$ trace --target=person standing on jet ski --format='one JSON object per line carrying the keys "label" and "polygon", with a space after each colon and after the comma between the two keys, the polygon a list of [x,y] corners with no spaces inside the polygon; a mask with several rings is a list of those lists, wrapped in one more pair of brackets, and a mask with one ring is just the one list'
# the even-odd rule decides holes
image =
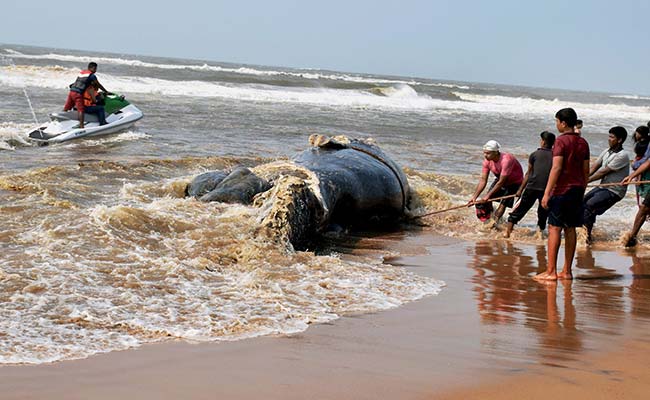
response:
{"label": "person standing on jet ski", "polygon": [[98,86],[105,94],[111,94],[99,82],[95,74],[97,69],[97,63],[93,62],[90,62],[85,70],[80,71],[79,75],[74,83],[70,85],[70,89],[63,111],[70,111],[74,105],[78,112],[78,116],[80,124],[78,128],[84,128],[84,106],[83,95],[86,90],[93,81],[97,81]]}
{"label": "person standing on jet ski", "polygon": [[107,123],[105,116],[105,110],[103,104],[103,99],[98,91],[100,85],[99,84],[98,80],[93,80],[84,93],[83,97],[84,107],[84,112],[91,114],[96,114],[98,118],[100,126],[102,125],[106,125]]}

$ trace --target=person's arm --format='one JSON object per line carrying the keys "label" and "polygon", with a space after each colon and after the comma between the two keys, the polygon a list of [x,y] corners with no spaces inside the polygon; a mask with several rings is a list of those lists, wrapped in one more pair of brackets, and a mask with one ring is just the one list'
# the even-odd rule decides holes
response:
{"label": "person's arm", "polygon": [[607,166],[599,170],[597,171],[599,172],[594,173],[593,168],[589,171],[588,172],[588,177],[587,182],[591,182],[602,179],[602,178],[614,170]]}
{"label": "person's arm", "polygon": [[519,188],[516,193],[516,197],[521,197],[522,193],[526,186],[530,175],[532,174],[533,169],[533,165],[529,160],[527,171]]}
{"label": "person's arm", "polygon": [[475,191],[472,197],[468,202],[467,205],[469,205],[473,204],[484,189],[487,183],[489,171],[485,172],[486,171],[483,171],[480,178],[479,183],[478,183]]}
{"label": "person's arm", "polygon": [[96,77],[95,79],[97,83],[99,88],[106,94],[113,94],[103,87],[103,86]]}
{"label": "person's arm", "polygon": [[[599,169],[602,165],[602,156],[598,158],[598,159],[591,168],[588,172],[589,176],[591,176],[595,174]],[[593,180],[595,180],[594,178]]]}
{"label": "person's arm", "polygon": [[[554,156],[553,158],[551,170],[549,176],[542,201],[542,207],[548,210],[548,202],[554,189],[556,185],[562,170],[564,156]],[[588,174],[588,160],[587,163],[587,169],[584,173]]]}
{"label": "person's arm", "polygon": [[624,178],[621,182],[621,183],[628,184],[633,180],[644,173],[646,170],[650,169],[650,159],[648,159],[642,164],[631,174]]}
{"label": "person's arm", "polygon": [[629,170],[629,157],[625,151],[621,150],[615,154],[606,167],[604,167],[595,174],[592,171],[588,183],[603,178],[610,173],[613,172],[619,171],[625,168]]}
{"label": "person's arm", "polygon": [[504,186],[506,181],[507,181],[508,176],[500,175],[500,176],[497,182],[493,186],[491,190],[482,198],[482,201],[487,201]]}

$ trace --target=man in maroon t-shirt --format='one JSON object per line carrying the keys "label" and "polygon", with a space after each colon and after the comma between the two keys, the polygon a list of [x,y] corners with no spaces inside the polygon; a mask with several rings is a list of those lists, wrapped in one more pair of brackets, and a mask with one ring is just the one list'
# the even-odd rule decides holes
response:
{"label": "man in maroon t-shirt", "polygon": [[[575,133],[574,128],[577,118],[576,112],[571,108],[566,108],[556,112],[556,126],[561,135],[556,139],[553,149],[553,160],[551,170],[541,205],[549,210],[549,229],[547,250],[548,256],[547,270],[533,278],[540,281],[563,279],[572,279],[572,264],[575,253],[577,239],[575,228],[582,225],[583,211],[583,198],[589,175],[589,161],[590,153],[589,146],[585,139]],[[565,256],[563,270],[557,274],[557,258],[561,241],[561,233],[563,229],[565,236]]]}
{"label": "man in maroon t-shirt", "polygon": [[[494,140],[489,140],[483,147],[484,158],[482,166],[482,174],[474,194],[467,204],[469,206],[474,205],[487,184],[489,173],[491,172],[496,176],[496,180],[492,184],[488,190],[487,194],[477,202],[484,203],[493,198],[514,195],[517,191],[523,180],[523,170],[518,160],[511,154],[500,151],[500,144]],[[498,222],[504,212],[506,207],[512,207],[514,200],[513,198],[501,199],[499,206],[494,215],[495,222]]]}

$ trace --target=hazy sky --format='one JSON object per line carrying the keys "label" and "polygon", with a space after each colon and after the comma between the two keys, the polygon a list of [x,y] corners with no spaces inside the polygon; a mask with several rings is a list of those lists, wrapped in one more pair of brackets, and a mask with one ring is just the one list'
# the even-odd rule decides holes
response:
{"label": "hazy sky", "polygon": [[513,84],[650,95],[650,0],[622,0],[464,1],[460,0],[342,1],[276,0],[258,1],[184,0],[168,5],[163,1],[150,1],[66,3],[49,0],[11,0],[3,3],[0,43],[8,43],[132,54],[176,57],[279,66],[316,68],[456,80]]}

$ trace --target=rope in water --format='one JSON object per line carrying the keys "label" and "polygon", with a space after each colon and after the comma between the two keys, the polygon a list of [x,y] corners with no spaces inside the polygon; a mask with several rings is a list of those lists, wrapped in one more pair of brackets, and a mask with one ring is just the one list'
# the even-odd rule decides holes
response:
{"label": "rope in water", "polygon": [[[434,215],[458,209],[470,207],[480,203],[497,201],[506,199],[516,197],[516,194],[492,198],[485,201],[475,201],[470,203],[452,207],[446,209],[434,211],[419,215],[410,217],[413,219],[422,218],[428,216]],[[599,184],[588,186],[591,187],[605,187],[614,186],[631,185],[650,184],[650,180],[646,180],[644,181],[633,181],[626,184],[618,182],[610,183]]]}

